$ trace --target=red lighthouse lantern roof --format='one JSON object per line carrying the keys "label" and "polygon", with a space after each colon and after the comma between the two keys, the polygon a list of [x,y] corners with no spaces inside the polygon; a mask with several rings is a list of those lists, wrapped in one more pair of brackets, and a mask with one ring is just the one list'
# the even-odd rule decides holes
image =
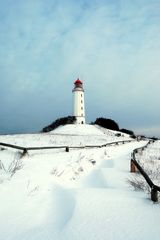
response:
{"label": "red lighthouse lantern roof", "polygon": [[77,85],[78,84],[82,84],[82,83],[79,78],[73,83]]}

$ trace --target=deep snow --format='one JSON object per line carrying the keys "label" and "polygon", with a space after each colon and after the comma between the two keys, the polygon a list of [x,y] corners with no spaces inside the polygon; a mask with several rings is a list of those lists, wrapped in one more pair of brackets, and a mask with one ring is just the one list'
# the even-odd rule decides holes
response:
{"label": "deep snow", "polygon": [[[120,240],[125,239],[132,240],[151,239],[158,240],[160,233],[159,223],[160,215],[160,209],[159,204],[153,204],[145,193],[139,192],[134,192],[128,185],[126,180],[131,176],[130,169],[130,154],[134,148],[142,146],[146,144],[144,141],[140,142],[127,143],[127,144],[94,149],[73,149],[69,153],[62,150],[49,150],[32,152],[20,159],[20,154],[10,149],[0,150],[1,169],[0,174],[0,223],[0,238],[4,240],[66,240],[78,239],[89,240]],[[0,136],[0,141],[15,143],[22,145],[59,145],[65,142],[69,145],[73,145],[80,144],[84,145],[89,142],[91,144],[101,144],[106,142],[130,138],[127,136],[117,138],[114,132],[96,128],[93,126],[74,126],[75,130],[69,125],[51,133],[45,134]]]}

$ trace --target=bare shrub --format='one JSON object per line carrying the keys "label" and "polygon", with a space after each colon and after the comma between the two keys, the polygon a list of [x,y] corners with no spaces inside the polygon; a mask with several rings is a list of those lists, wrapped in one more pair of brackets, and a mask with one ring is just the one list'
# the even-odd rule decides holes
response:
{"label": "bare shrub", "polygon": [[10,174],[11,172],[11,178],[16,172],[16,171],[20,170],[22,167],[22,163],[19,159],[17,160],[12,162],[12,164],[9,170]]}
{"label": "bare shrub", "polygon": [[[127,183],[137,191],[137,190],[144,191],[148,193],[150,193],[150,188],[148,184],[140,173],[135,173],[134,176],[131,177],[127,179]],[[155,162],[150,162],[150,164],[146,164],[142,163],[140,164],[141,166],[153,182],[158,184],[160,181],[160,171],[159,166],[157,166]]]}
{"label": "bare shrub", "polygon": [[150,161],[145,164],[144,163],[142,164],[141,162],[141,166],[147,174],[151,179],[153,182],[155,181],[159,183],[160,185],[160,169],[159,164],[156,163],[156,161],[152,161],[154,160]]}
{"label": "bare shrub", "polygon": [[23,165],[21,159],[20,160],[21,156],[21,153],[18,152],[15,157],[13,161],[11,163],[7,171],[7,172],[11,174],[11,178],[15,173],[15,172],[21,169]]}
{"label": "bare shrub", "polygon": [[2,161],[0,159],[0,169],[5,171],[6,173],[6,170]]}
{"label": "bare shrub", "polygon": [[150,188],[149,186],[141,176],[135,176],[127,179],[127,183],[136,191],[147,191],[145,192],[150,193]]}

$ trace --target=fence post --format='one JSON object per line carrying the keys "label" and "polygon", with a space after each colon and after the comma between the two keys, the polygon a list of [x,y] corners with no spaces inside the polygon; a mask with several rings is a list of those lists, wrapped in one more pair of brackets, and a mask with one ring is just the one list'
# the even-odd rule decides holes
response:
{"label": "fence post", "polygon": [[151,189],[151,200],[154,202],[158,202],[158,192],[156,188],[155,190],[154,184]]}
{"label": "fence post", "polygon": [[134,172],[134,174],[137,170],[137,168],[134,163],[132,159],[131,158],[130,168],[130,172]]}
{"label": "fence post", "polygon": [[66,147],[66,152],[69,152],[69,147]]}
{"label": "fence post", "polygon": [[27,149],[25,147],[22,154],[22,156],[25,156],[27,153]]}

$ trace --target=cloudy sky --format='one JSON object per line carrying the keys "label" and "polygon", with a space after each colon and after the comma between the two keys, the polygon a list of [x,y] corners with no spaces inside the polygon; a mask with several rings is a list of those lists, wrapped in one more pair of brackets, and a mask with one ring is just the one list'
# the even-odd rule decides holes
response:
{"label": "cloudy sky", "polygon": [[160,0],[26,0],[0,0],[0,126],[0,133],[14,133],[39,131],[43,127],[47,125],[57,118],[63,116],[72,115],[72,95],[73,81],[78,77],[84,82],[86,106],[86,118],[88,123],[99,117],[111,118],[118,122],[121,128],[128,128],[144,134],[160,136],[160,36]]}

